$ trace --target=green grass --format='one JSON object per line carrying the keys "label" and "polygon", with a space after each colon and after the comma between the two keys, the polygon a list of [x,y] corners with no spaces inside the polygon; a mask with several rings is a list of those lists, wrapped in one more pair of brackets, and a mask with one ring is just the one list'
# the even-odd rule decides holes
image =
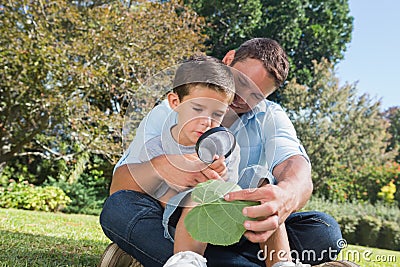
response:
{"label": "green grass", "polygon": [[102,231],[98,221],[98,216],[76,215],[71,215],[59,213],[51,213],[9,209],[0,209],[0,267],[8,266],[12,267],[29,266],[96,266],[105,248],[110,242]]}
{"label": "green grass", "polygon": [[[110,242],[104,235],[98,221],[98,216],[78,215],[71,215],[60,213],[51,213],[9,209],[0,209],[0,267],[41,266],[39,267],[56,266],[96,266],[105,248]],[[381,266],[390,267],[400,266],[400,252],[349,245],[340,255],[338,259],[350,260],[355,262],[364,267],[377,267]]]}

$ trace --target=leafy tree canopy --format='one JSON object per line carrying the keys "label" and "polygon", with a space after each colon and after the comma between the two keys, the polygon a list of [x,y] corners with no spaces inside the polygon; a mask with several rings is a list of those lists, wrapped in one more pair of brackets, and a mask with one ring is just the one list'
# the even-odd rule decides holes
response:
{"label": "leafy tree canopy", "polygon": [[395,106],[390,108],[384,112],[384,116],[388,121],[390,125],[388,129],[388,133],[391,135],[389,145],[386,151],[392,151],[396,154],[396,158],[395,159],[397,163],[400,163],[400,108],[399,106]]}
{"label": "leafy tree canopy", "polygon": [[86,5],[66,0],[44,1],[8,1],[3,4],[0,16],[0,163],[5,162],[18,155],[33,155],[45,158],[72,159],[76,153],[89,152],[103,155],[112,161],[122,152],[120,145],[120,133],[124,111],[123,107],[126,96],[133,92],[152,74],[175,63],[182,58],[202,49],[203,35],[199,34],[202,21],[197,15],[174,1],[165,3],[137,2],[128,8],[119,1],[110,1],[102,5]]}
{"label": "leafy tree canopy", "polygon": [[353,25],[353,19],[349,14],[348,0],[323,1],[317,0],[290,0],[286,1],[270,0],[225,0],[221,1],[197,0],[185,0],[184,2],[189,5],[200,15],[204,17],[209,26],[203,29],[208,36],[206,44],[211,46],[210,54],[220,58],[229,50],[239,47],[242,42],[254,37],[268,37],[276,40],[282,45],[289,55],[291,62],[290,78],[295,77],[300,84],[310,84],[314,66],[312,60],[320,61],[324,57],[334,64],[343,58],[343,54],[346,50],[346,44],[350,42]]}
{"label": "leafy tree canopy", "polygon": [[303,143],[311,160],[313,168],[313,179],[316,190],[334,176],[331,174],[338,168],[344,168],[351,172],[356,172],[369,165],[378,166],[383,166],[386,161],[393,159],[393,153],[385,153],[388,144],[389,136],[386,131],[388,124],[380,112],[380,102],[374,102],[365,94],[358,97],[355,84],[347,84],[340,87],[332,66],[328,61],[325,60],[318,64],[314,61],[313,86],[307,87],[299,84],[292,80],[287,86],[282,95],[286,104],[285,107],[294,125],[300,139]]}

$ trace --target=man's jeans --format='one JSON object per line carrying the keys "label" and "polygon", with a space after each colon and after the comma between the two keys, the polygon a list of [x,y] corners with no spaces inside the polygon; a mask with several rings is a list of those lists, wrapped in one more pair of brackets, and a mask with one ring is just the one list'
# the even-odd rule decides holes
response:
{"label": "man's jeans", "polygon": [[[133,256],[145,266],[154,267],[163,265],[173,253],[173,242],[164,237],[164,229],[162,224],[163,208],[156,200],[144,194],[128,190],[121,190],[110,196],[105,203],[100,218],[100,223],[106,236],[129,254]],[[304,263],[316,264],[334,259],[340,250],[337,243],[343,238],[338,224],[332,217],[324,213],[314,212],[297,212],[289,216],[285,223],[293,258],[298,258]],[[238,243],[230,246],[222,246],[208,245],[204,256],[207,258],[207,265],[211,267],[234,266],[242,267],[249,266],[265,266],[263,252],[258,244],[249,241],[243,237]],[[268,253],[268,249],[262,249]]]}

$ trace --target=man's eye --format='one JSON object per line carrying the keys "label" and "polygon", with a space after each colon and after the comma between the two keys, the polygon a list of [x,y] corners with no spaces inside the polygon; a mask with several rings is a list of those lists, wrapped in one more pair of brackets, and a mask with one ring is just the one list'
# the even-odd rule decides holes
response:
{"label": "man's eye", "polygon": [[258,94],[252,94],[253,98],[255,98],[257,100],[263,100],[264,98],[264,97]]}

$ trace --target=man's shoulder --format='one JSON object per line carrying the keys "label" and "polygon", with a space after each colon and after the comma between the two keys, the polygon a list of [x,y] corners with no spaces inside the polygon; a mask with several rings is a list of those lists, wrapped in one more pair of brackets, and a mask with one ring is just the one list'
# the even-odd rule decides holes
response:
{"label": "man's shoulder", "polygon": [[282,106],[279,104],[270,100],[266,99],[265,100],[261,102],[265,104],[264,105],[266,109],[279,110],[283,110]]}
{"label": "man's shoulder", "polygon": [[280,105],[272,101],[266,99],[262,101],[254,108],[253,112],[256,114],[263,114],[272,115],[272,116],[277,113],[286,113]]}

